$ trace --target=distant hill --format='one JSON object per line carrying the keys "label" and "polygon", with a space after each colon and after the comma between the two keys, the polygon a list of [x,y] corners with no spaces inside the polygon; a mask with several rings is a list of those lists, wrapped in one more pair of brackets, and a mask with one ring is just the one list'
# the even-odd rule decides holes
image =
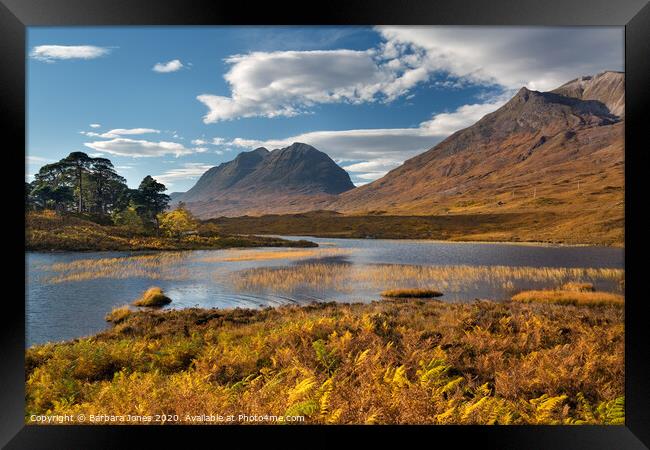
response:
{"label": "distant hill", "polygon": [[330,203],[336,195],[354,188],[348,173],[336,164],[329,156],[309,145],[302,143],[295,143],[287,147],[270,151],[262,147],[249,152],[242,152],[233,160],[212,168],[202,175],[195,185],[185,193],[175,194],[172,199],[172,204],[182,200],[189,209],[202,218],[209,217],[269,213],[282,213],[318,209],[320,205]]}

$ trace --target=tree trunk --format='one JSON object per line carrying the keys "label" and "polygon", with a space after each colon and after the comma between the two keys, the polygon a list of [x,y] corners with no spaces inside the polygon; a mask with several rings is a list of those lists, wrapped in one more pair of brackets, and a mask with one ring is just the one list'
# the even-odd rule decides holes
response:
{"label": "tree trunk", "polygon": [[82,174],[81,167],[82,166],[78,165],[78,174],[79,184],[78,182],[79,188],[79,195],[78,208],[78,212],[81,213],[83,212],[83,193]]}

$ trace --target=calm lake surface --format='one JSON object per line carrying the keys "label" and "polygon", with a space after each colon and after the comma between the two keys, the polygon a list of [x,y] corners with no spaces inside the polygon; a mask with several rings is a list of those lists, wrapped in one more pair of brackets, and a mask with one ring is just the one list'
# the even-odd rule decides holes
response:
{"label": "calm lake surface", "polygon": [[439,300],[471,301],[478,297],[503,301],[519,290],[534,288],[554,288],[566,281],[581,280],[593,282],[597,289],[618,292],[624,265],[624,250],[619,248],[559,246],[360,239],[340,239],[301,237],[319,243],[320,247],[313,249],[257,249],[162,252],[27,253],[26,306],[27,345],[71,339],[92,334],[108,327],[104,317],[114,307],[130,303],[151,286],[160,286],[173,301],[167,308],[204,307],[261,307],[285,304],[302,304],[315,301],[367,302],[380,299],[381,290],[398,287],[432,287],[445,293]]}

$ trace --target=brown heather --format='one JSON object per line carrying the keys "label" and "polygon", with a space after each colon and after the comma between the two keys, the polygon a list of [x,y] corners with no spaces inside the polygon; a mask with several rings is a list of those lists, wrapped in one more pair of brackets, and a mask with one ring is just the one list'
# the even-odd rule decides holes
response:
{"label": "brown heather", "polygon": [[510,302],[458,304],[412,299],[399,299],[361,304],[320,304],[251,310],[185,310],[134,312],[109,330],[95,336],[64,343],[34,346],[26,351],[26,417],[32,414],[177,414],[183,419],[185,415],[216,414],[304,415],[306,423],[361,424],[622,424],[624,420],[624,329],[622,308]]}

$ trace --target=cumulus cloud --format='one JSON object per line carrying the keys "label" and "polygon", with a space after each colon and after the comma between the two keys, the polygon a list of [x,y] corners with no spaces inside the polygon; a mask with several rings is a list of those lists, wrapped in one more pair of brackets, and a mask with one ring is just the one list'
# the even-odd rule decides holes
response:
{"label": "cumulus cloud", "polygon": [[225,61],[232,66],[224,77],[231,89],[231,97],[206,94],[199,95],[197,99],[208,107],[208,112],[204,117],[205,124],[242,117],[264,117],[293,116],[306,112],[308,108],[316,104],[345,102],[356,103],[375,101],[381,99],[390,101],[405,92],[416,83],[426,78],[426,73],[405,63],[396,68],[379,59],[375,48],[364,51],[342,49],[338,50],[258,52],[228,57]]}
{"label": "cumulus cloud", "polygon": [[122,156],[135,157],[133,158],[144,157],[156,157],[171,154],[177,157],[194,153],[197,151],[191,148],[187,148],[181,144],[173,142],[161,141],[157,142],[144,140],[138,140],[127,138],[116,138],[105,141],[99,141],[84,143],[85,146],[99,152]]}
{"label": "cumulus cloud", "polygon": [[592,74],[606,70],[623,70],[623,27],[578,28],[574,27],[497,27],[381,26],[376,28],[385,41],[382,47],[383,55],[400,60],[415,58],[420,68],[428,72],[444,72],[465,81],[476,83],[491,83],[512,89],[524,86],[536,90],[550,90],[578,76]]}
{"label": "cumulus cloud", "polygon": [[522,86],[538,90],[552,89],[577,76],[603,71],[623,69],[623,30],[619,27],[604,28],[478,27],[400,26],[376,28],[383,40],[379,46],[363,51],[342,49],[334,50],[257,52],[229,57],[225,61],[232,66],[224,76],[230,88],[230,96],[203,94],[196,98],[209,108],[203,122],[210,123],[244,117],[262,117],[293,116],[308,112],[316,104],[348,102],[355,103],[382,101],[389,102],[408,94],[416,86],[431,79],[434,73],[451,78],[434,81],[438,87],[459,89],[470,84],[496,85],[506,89],[516,89]]}
{"label": "cumulus cloud", "polygon": [[39,46],[35,46],[30,53],[30,57],[34,59],[46,62],[55,62],[60,60],[81,59],[95,59],[107,55],[112,49],[105,47],[101,47],[89,45],[70,46],[62,45],[41,45]]}
{"label": "cumulus cloud", "polygon": [[170,61],[162,63],[158,63],[153,66],[152,70],[159,73],[165,73],[176,72],[184,67],[183,63],[179,59],[175,59]]}
{"label": "cumulus cloud", "polygon": [[97,123],[93,123],[89,125],[92,128],[100,128],[101,126],[102,125]]}
{"label": "cumulus cloud", "polygon": [[172,186],[174,182],[181,181],[191,180],[199,178],[199,177],[213,166],[203,163],[184,163],[181,167],[168,170],[162,174],[153,176],[158,181],[168,186]]}

